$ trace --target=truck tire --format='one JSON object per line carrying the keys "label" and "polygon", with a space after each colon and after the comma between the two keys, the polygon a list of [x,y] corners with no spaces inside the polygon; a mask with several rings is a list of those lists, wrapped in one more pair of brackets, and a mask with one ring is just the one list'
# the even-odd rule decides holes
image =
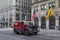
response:
{"label": "truck tire", "polygon": [[34,35],[37,35],[38,33],[39,32],[35,32]]}
{"label": "truck tire", "polygon": [[24,34],[26,36],[30,35],[29,34],[27,30],[26,30]]}
{"label": "truck tire", "polygon": [[14,33],[17,34],[19,34],[19,32],[15,29],[14,28]]}

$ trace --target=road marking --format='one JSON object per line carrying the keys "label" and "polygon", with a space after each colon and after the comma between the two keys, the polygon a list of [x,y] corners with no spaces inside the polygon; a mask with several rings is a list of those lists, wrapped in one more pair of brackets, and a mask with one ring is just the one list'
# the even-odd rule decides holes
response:
{"label": "road marking", "polygon": [[45,34],[48,36],[60,36],[59,34]]}

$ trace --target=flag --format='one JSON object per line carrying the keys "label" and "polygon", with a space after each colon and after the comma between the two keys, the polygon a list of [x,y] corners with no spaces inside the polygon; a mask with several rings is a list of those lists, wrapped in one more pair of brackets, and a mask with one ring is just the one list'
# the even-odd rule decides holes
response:
{"label": "flag", "polygon": [[54,13],[54,11],[52,7],[48,10],[48,13],[46,17],[46,19],[47,19],[53,15]]}
{"label": "flag", "polygon": [[34,9],[32,17],[34,20],[36,17],[36,11]]}

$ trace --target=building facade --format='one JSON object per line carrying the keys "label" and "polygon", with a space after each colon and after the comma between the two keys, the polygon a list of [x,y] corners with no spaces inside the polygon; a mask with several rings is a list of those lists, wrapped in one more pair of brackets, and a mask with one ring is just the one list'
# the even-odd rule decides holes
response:
{"label": "building facade", "polygon": [[0,0],[0,27],[11,27],[13,24],[13,22],[23,20],[31,19],[31,0],[27,1],[29,0]]}
{"label": "building facade", "polygon": [[[35,10],[36,16],[36,18],[34,20],[31,16],[31,20],[32,19],[34,24],[37,25],[42,29],[56,29],[60,30],[60,0],[32,0],[32,4],[31,8],[32,8],[31,14],[32,16],[35,9],[36,11]],[[48,11],[51,6],[54,10],[54,14],[48,19],[46,19],[46,17],[48,13]]]}

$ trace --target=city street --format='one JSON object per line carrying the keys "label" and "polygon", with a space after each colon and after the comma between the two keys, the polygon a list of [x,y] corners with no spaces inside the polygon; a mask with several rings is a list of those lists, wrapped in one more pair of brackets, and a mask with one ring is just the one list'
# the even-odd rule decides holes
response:
{"label": "city street", "polygon": [[[0,40],[60,40],[60,0],[0,0]],[[36,34],[38,35],[33,35],[25,36],[27,35],[29,34],[28,33]],[[18,34],[14,34],[17,33],[23,33],[26,35]],[[13,30],[14,28],[14,32]]]}
{"label": "city street", "polygon": [[60,40],[60,36],[50,36],[42,33],[37,35],[30,36],[26,36],[18,34],[14,34],[12,30],[6,30],[4,31],[0,31],[0,40]]}

